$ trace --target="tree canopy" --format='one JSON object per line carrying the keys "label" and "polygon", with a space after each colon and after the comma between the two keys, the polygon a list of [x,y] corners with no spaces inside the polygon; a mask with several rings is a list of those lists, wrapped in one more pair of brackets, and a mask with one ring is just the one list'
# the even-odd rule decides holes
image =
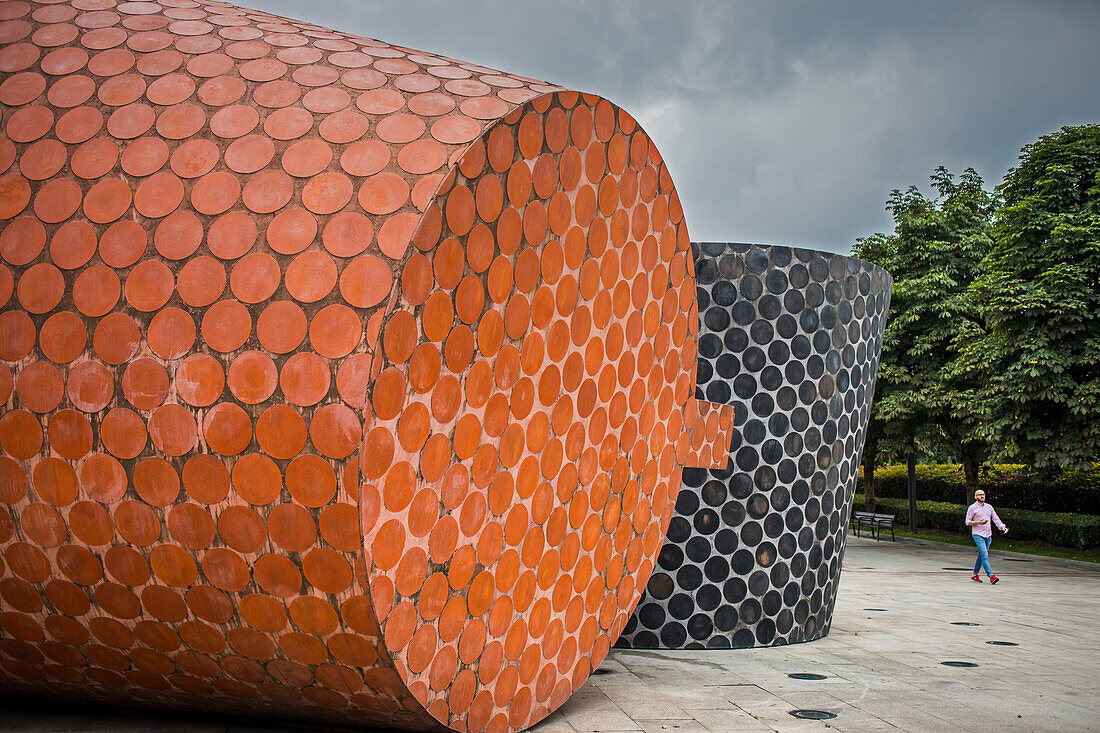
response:
{"label": "tree canopy", "polygon": [[895,189],[886,203],[896,226],[892,235],[877,234],[857,241],[853,254],[885,267],[896,279],[884,339],[876,397],[873,405],[867,457],[873,462],[876,448],[883,447],[895,453],[908,453],[941,445],[955,455],[976,484],[978,467],[986,458],[986,444],[979,436],[983,410],[975,398],[981,379],[974,370],[956,362],[965,341],[979,326],[980,313],[967,291],[981,271],[980,264],[991,248],[994,200],[975,171],[968,168],[957,180],[942,166],[930,178],[938,196],[929,200],[914,186],[903,192]]}
{"label": "tree canopy", "polygon": [[990,378],[982,395],[991,412],[983,437],[998,448],[1004,457],[1041,469],[1090,463],[1100,457],[1100,125],[1065,127],[1023,148],[1019,164],[1009,171],[997,192],[1004,198],[994,223],[994,245],[982,266],[984,271],[971,292],[986,321],[986,330],[968,346],[968,357],[984,368]]}

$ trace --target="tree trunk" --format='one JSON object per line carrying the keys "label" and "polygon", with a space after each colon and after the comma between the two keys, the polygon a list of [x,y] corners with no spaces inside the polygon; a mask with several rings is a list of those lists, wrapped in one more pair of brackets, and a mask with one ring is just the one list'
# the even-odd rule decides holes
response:
{"label": "tree trunk", "polygon": [[962,462],[965,478],[965,487],[966,495],[963,502],[964,507],[974,501],[974,492],[978,490],[979,484],[979,469],[980,463],[976,457],[972,455],[962,455]]}
{"label": "tree trunk", "polygon": [[965,481],[965,495],[961,504],[967,506],[974,501],[973,494],[979,487],[979,477],[980,467],[988,452],[984,444],[972,440],[968,441],[951,429],[943,428],[944,436],[963,468]]}
{"label": "tree trunk", "polygon": [[918,515],[916,493],[916,459],[915,454],[911,452],[908,456],[907,461],[908,506],[909,510],[909,527],[911,533],[916,534],[918,530]]}
{"label": "tree trunk", "polygon": [[865,481],[864,490],[865,495],[864,510],[868,512],[875,512],[876,501],[874,481],[874,473],[875,467],[873,463],[865,463],[864,474]]}
{"label": "tree trunk", "polygon": [[874,475],[877,463],[878,447],[879,439],[869,433],[865,441],[862,459],[864,482],[864,511],[875,512],[875,492]]}

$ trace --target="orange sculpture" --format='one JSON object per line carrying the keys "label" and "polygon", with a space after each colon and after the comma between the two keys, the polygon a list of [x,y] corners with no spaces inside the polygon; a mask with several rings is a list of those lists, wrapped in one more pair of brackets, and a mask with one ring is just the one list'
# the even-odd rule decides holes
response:
{"label": "orange sculpture", "polygon": [[672,181],[657,149],[629,115],[607,101],[485,68],[215,2],[27,1],[0,2],[0,450],[0,682],[6,689],[134,704],[228,710],[417,729],[517,731],[561,705],[606,655],[645,586],[665,532],[684,466],[717,467],[725,463],[733,409],[694,401],[697,312],[689,238]]}

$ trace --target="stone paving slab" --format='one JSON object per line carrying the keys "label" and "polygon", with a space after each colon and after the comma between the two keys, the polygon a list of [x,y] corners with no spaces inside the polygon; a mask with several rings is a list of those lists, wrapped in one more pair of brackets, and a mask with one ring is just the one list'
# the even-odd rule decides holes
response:
{"label": "stone paving slab", "polygon": [[[532,729],[538,733],[721,733],[739,731],[920,731],[952,733],[998,731],[1100,731],[1100,568],[1092,564],[998,552],[994,543],[992,562],[1003,582],[995,586],[970,582],[968,570],[944,570],[972,567],[973,553],[968,547],[900,539],[896,542],[849,538],[832,632],[826,639],[806,644],[750,650],[674,651],[614,650],[596,675],[558,711]],[[63,708],[45,701],[0,701],[0,732],[151,732],[246,733],[321,730],[302,726],[279,726],[263,721],[230,721],[155,711]],[[793,719],[789,711],[810,708],[838,715],[824,722]],[[822,681],[795,680],[786,675],[795,672],[815,672],[828,676]],[[977,668],[951,668],[939,663],[951,660],[975,662]],[[1016,642],[1016,647],[988,645],[991,640]]]}

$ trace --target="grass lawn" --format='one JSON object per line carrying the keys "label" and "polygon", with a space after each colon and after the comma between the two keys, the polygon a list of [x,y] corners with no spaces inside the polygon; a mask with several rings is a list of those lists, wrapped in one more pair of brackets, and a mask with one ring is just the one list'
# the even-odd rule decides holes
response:
{"label": "grass lawn", "polygon": [[[1042,541],[1011,539],[1011,533],[1006,537],[997,533],[993,541],[993,549],[1010,551],[1051,557],[1100,563],[1100,548],[1085,550],[1056,546]],[[907,528],[895,524],[895,534],[898,536],[963,545],[973,546],[973,541],[968,534],[954,533],[933,529],[921,529],[915,534],[910,533]]]}

